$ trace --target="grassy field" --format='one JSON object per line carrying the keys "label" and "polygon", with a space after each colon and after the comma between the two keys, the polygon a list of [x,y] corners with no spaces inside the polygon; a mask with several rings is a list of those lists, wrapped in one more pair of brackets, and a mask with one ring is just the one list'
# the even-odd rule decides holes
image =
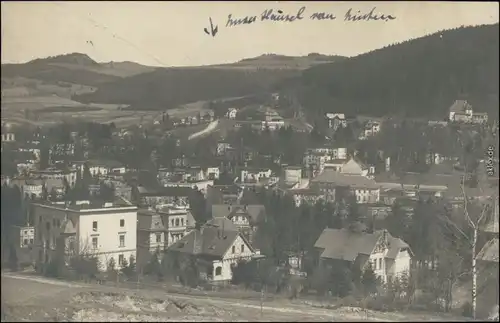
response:
{"label": "grassy field", "polygon": [[[85,105],[67,98],[56,96],[27,96],[25,97],[7,97],[2,100],[2,120],[14,123],[21,124],[46,125],[65,120],[73,120],[75,119],[105,123],[114,122],[117,127],[125,127],[139,123],[142,117],[143,124],[151,124],[156,120],[160,120],[162,111],[145,111],[123,110],[124,105],[112,104],[87,104]],[[168,110],[169,117],[181,118],[192,115],[203,114],[207,112],[204,108],[204,102],[197,102]],[[36,120],[32,117],[27,117],[27,114],[34,114],[38,114],[38,119]]]}

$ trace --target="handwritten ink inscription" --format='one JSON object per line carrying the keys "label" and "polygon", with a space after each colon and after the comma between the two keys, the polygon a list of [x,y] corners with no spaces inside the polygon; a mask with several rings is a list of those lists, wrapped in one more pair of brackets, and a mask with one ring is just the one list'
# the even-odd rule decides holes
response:
{"label": "handwritten ink inscription", "polygon": [[[296,13],[286,13],[281,10],[267,9],[262,12],[260,16],[252,15],[254,16],[235,17],[231,14],[228,15],[226,27],[233,27],[243,25],[247,25],[255,23],[259,21],[282,22],[293,22],[305,19],[306,6],[302,6]],[[385,22],[396,19],[396,17],[389,14],[375,13],[376,7],[374,7],[368,12],[364,13],[359,10],[355,11],[351,8],[344,14],[344,21],[349,22],[374,21],[385,21]],[[333,13],[329,12],[314,12],[307,17],[311,20],[319,21],[326,20],[336,20],[337,16]]]}

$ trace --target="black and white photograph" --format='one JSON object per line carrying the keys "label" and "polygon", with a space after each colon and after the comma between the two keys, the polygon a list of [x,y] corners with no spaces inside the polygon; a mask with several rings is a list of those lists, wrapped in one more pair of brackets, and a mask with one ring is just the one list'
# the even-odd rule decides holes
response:
{"label": "black and white photograph", "polygon": [[123,322],[348,322],[499,321],[499,2],[411,1],[1,1],[1,322]]}

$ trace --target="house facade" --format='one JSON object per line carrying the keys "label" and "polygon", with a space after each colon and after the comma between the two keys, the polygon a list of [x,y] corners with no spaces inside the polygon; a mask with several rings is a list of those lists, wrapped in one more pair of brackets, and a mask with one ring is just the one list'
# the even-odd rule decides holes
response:
{"label": "house facade", "polygon": [[200,275],[210,281],[223,283],[232,281],[232,266],[234,266],[240,261],[249,261],[259,256],[248,241],[244,237],[240,232],[232,230],[224,230],[218,227],[205,226],[198,229],[193,230],[186,236],[169,247],[168,252],[176,253],[182,255],[195,256],[198,262]]}
{"label": "house facade", "polygon": [[100,270],[105,270],[112,257],[120,267],[124,259],[129,260],[131,256],[136,257],[137,233],[137,208],[121,198],[113,202],[99,203],[92,203],[88,201],[79,201],[70,205],[63,203],[33,203],[35,222],[35,260],[42,264],[47,263],[59,256],[64,256],[68,262],[69,257],[80,253],[94,255],[99,259]]}
{"label": "house facade", "polygon": [[190,211],[184,208],[167,207],[157,211],[150,209],[142,209],[138,211],[137,242],[137,264],[141,267],[147,264],[150,260],[153,253],[157,251],[164,251],[169,246],[178,241],[195,228],[195,221]]}
{"label": "house facade", "polygon": [[375,231],[374,233],[358,232],[354,232],[347,229],[334,229],[326,228],[317,240],[314,246],[318,252],[318,259],[320,264],[342,263],[348,266],[358,266],[362,270],[369,264],[382,282],[387,283],[389,279],[398,277],[405,273],[408,273],[411,267],[411,261],[413,254],[408,244],[398,238],[394,238],[385,230]]}
{"label": "house facade", "polygon": [[258,168],[245,168],[241,170],[240,175],[240,180],[242,183],[251,182],[258,182],[260,179],[265,178],[270,178],[272,173],[271,169],[263,168],[262,169]]}
{"label": "house facade", "polygon": [[368,203],[378,203],[380,199],[380,186],[373,180],[363,176],[355,174],[344,174],[327,168],[320,174],[311,180],[309,186],[314,189],[324,194],[327,200],[332,201],[336,200],[339,196],[346,197],[346,194],[353,194],[355,197],[357,202],[361,204]]}
{"label": "house facade", "polygon": [[448,117],[450,122],[465,123],[471,123],[482,124],[487,123],[488,119],[487,113],[474,112],[472,106],[468,101],[464,100],[456,100],[449,109],[449,113]]}
{"label": "house facade", "polygon": [[71,187],[75,186],[77,175],[77,169],[60,170],[55,168],[51,168],[44,170],[34,170],[30,171],[30,176],[37,178],[41,178],[45,180],[66,180]]}
{"label": "house facade", "polygon": [[344,113],[326,113],[325,116],[327,120],[329,128],[333,128],[335,130],[339,128],[340,127],[346,127],[347,125],[347,121]]}

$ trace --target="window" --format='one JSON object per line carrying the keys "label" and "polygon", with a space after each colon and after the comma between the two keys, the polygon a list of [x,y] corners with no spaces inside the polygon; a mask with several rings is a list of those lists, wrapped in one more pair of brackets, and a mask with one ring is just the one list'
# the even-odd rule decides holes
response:
{"label": "window", "polygon": [[223,267],[219,266],[217,267],[216,267],[215,271],[215,275],[218,276],[220,276],[222,273],[222,268]]}
{"label": "window", "polygon": [[234,255],[235,251],[235,246],[232,246],[232,252]]}
{"label": "window", "polygon": [[29,243],[32,245],[34,243],[34,239],[29,239]]}
{"label": "window", "polygon": [[125,247],[125,235],[120,235],[119,238],[119,247]]}
{"label": "window", "polygon": [[181,226],[184,226],[184,219],[181,219]]}
{"label": "window", "polygon": [[24,239],[23,241],[23,245],[27,245],[28,243],[28,239]]}
{"label": "window", "polygon": [[118,263],[121,267],[123,265],[124,257],[124,255],[122,254],[120,254],[118,259]]}
{"label": "window", "polygon": [[159,234],[156,234],[156,241],[157,243],[161,242],[161,234],[157,233]]}
{"label": "window", "polygon": [[176,219],[175,220],[175,226],[179,226],[179,218],[178,218]]}
{"label": "window", "polygon": [[98,230],[98,226],[97,221],[93,221],[93,231],[97,231]]}
{"label": "window", "polygon": [[99,248],[98,247],[98,239],[97,237],[93,237],[92,240],[92,247],[95,249]]}
{"label": "window", "polygon": [[174,219],[172,219],[171,221],[171,225],[173,228],[174,224]]}
{"label": "window", "polygon": [[242,243],[241,248],[241,252],[244,252],[244,246]]}
{"label": "window", "polygon": [[124,227],[125,225],[125,220],[124,219],[120,219],[120,227]]}
{"label": "window", "polygon": [[382,268],[382,258],[379,258],[378,261],[378,269],[381,270]]}
{"label": "window", "polygon": [[28,233],[28,231],[26,229],[24,232],[24,235],[27,235]]}

